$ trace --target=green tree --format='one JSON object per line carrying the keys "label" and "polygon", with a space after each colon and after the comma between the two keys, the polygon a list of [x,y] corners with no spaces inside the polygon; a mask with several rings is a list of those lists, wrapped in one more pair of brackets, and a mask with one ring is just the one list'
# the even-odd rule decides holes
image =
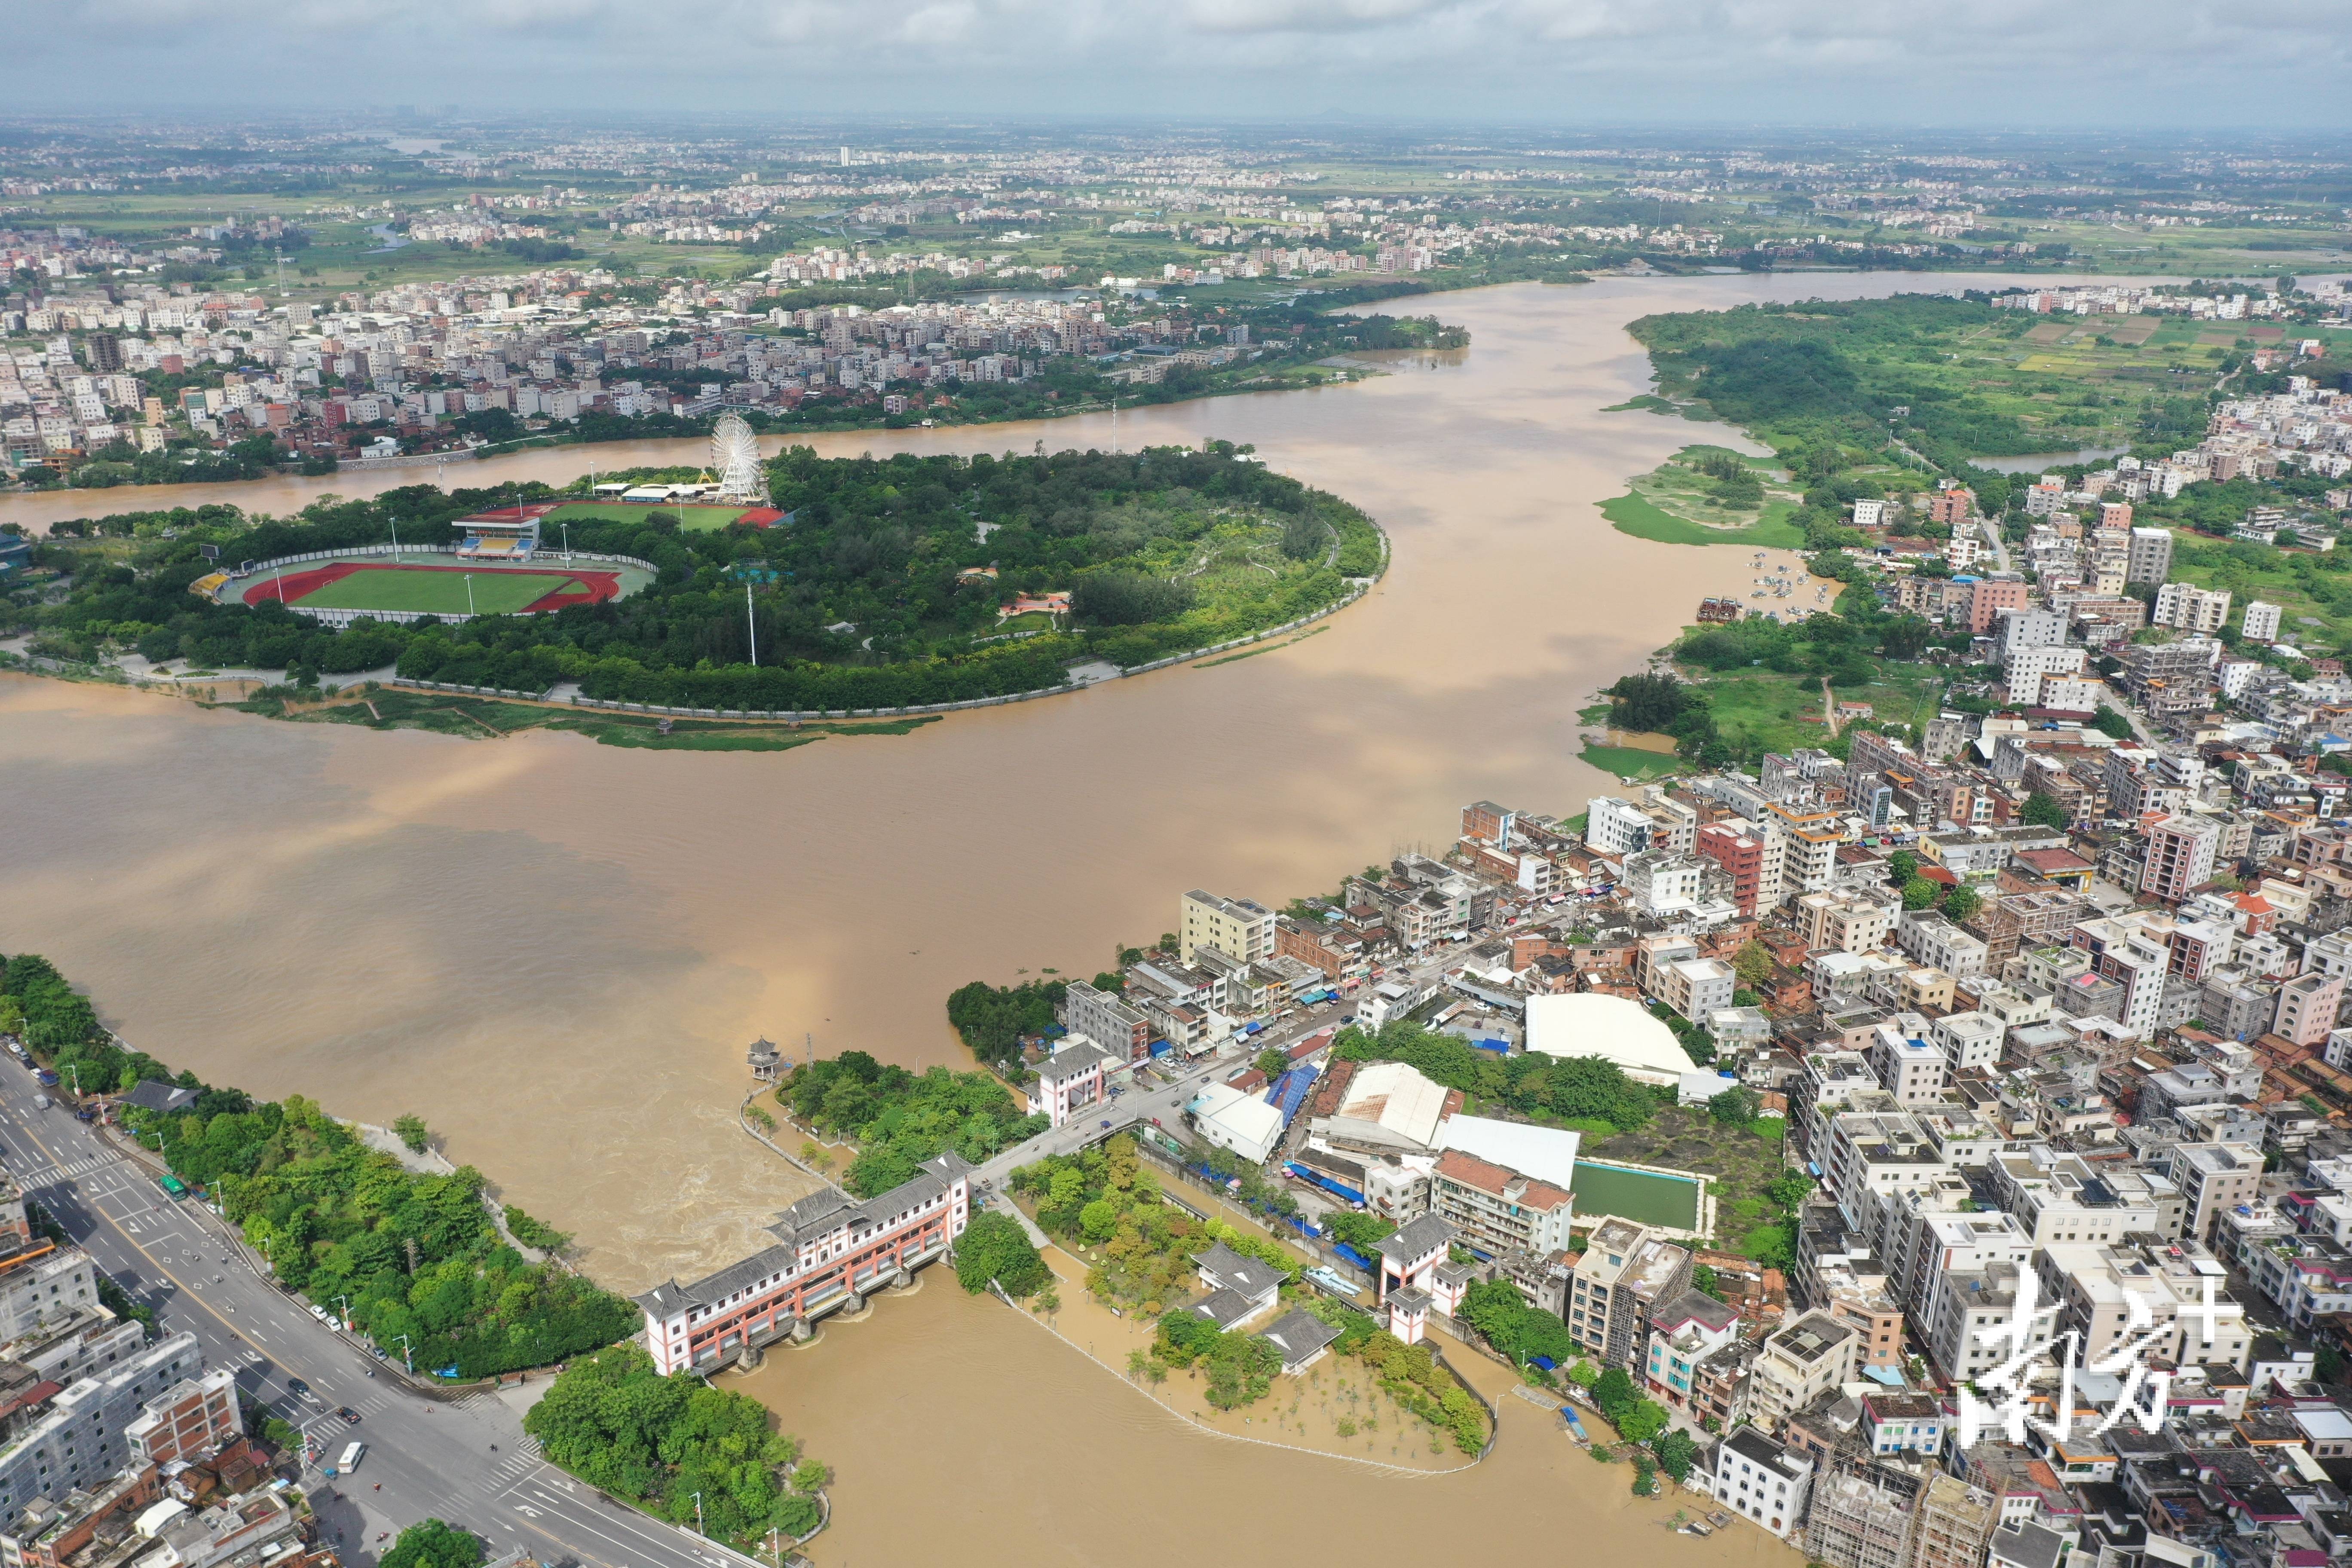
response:
{"label": "green tree", "polygon": [[1287,1053],[1279,1048],[1271,1047],[1259,1052],[1253,1065],[1269,1081],[1278,1079],[1288,1068]]}
{"label": "green tree", "polygon": [[1941,906],[1942,911],[1948,918],[1957,922],[1966,921],[1979,910],[1981,904],[1981,897],[1968,886],[1956,886],[1946,894]]}
{"label": "green tree", "polygon": [[1687,1432],[1676,1428],[1660,1432],[1651,1445],[1660,1468],[1678,1484],[1685,1479],[1697,1458],[1697,1445]]}
{"label": "green tree", "polygon": [[1592,1386],[1593,1398],[1603,1416],[1615,1426],[1639,1398],[1633,1381],[1622,1367],[1613,1365],[1603,1370]]}
{"label": "green tree", "polygon": [[1734,963],[1735,973],[1742,985],[1751,987],[1760,985],[1769,978],[1773,968],[1773,961],[1769,952],[1760,942],[1751,939],[1743,944],[1735,956]]}
{"label": "green tree", "polygon": [[959,1281],[968,1292],[978,1293],[992,1279],[1016,1300],[1034,1294],[1050,1281],[1051,1273],[1019,1222],[1009,1215],[992,1210],[974,1216],[956,1244],[956,1266]]}
{"label": "green tree", "polygon": [[1665,1428],[1669,1420],[1667,1410],[1654,1402],[1643,1397],[1634,1401],[1620,1418],[1612,1423],[1625,1440],[1638,1444],[1647,1444]]}
{"label": "green tree", "polygon": [[1887,858],[1889,881],[1899,888],[1917,875],[1919,862],[1916,857],[1908,851],[1897,850]]}
{"label": "green tree", "polygon": [[1915,876],[1902,884],[1901,896],[1905,910],[1913,911],[1925,910],[1936,903],[1938,889],[1937,885],[1922,877]]}
{"label": "green tree", "polygon": [[2057,798],[2044,792],[2032,792],[2020,813],[2021,820],[2026,824],[2055,829],[2063,829],[2069,826],[2066,810]]}
{"label": "green tree", "polygon": [[403,1530],[392,1547],[379,1560],[379,1568],[478,1568],[486,1557],[483,1542],[470,1532],[432,1517]]}
{"label": "green tree", "polygon": [[426,1124],[421,1118],[412,1113],[404,1113],[394,1121],[392,1130],[406,1148],[413,1153],[423,1153],[428,1146],[431,1135]]}
{"label": "green tree", "polygon": [[1754,1091],[1743,1086],[1737,1086],[1724,1089],[1707,1101],[1710,1115],[1717,1123],[1728,1125],[1744,1125],[1754,1121],[1760,1107],[1759,1098]]}
{"label": "green tree", "polygon": [[1109,1240],[1118,1224],[1119,1211],[1113,1204],[1104,1199],[1097,1199],[1085,1205],[1080,1211],[1079,1221],[1082,1235],[1088,1244],[1100,1245]]}

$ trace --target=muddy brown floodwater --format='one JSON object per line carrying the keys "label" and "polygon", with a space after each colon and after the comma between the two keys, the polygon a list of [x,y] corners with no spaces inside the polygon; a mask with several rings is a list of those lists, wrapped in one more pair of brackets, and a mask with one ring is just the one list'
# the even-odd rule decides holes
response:
{"label": "muddy brown floodwater", "polygon": [[[1170,929],[1179,892],[1197,885],[1276,901],[1319,889],[1403,846],[1448,843],[1469,799],[1570,814],[1614,781],[1579,762],[1579,708],[1674,636],[1706,593],[1748,593],[1749,552],[1654,545],[1613,531],[1593,505],[1692,439],[1725,439],[1724,427],[1601,409],[1645,389],[1647,363],[1622,324],[1648,311],[1959,286],[1954,278],[1819,275],[1505,287],[1424,302],[1475,334],[1467,353],[1393,358],[1393,374],[1352,386],[1187,403],[1121,416],[1121,446],[1228,437],[1368,509],[1392,534],[1394,566],[1380,590],[1297,646],[1209,669],[1176,669],[941,722],[906,737],[833,738],[782,754],[639,752],[541,733],[493,742],[276,723],[121,689],[0,677],[0,950],[47,952],[132,1043],[210,1079],[380,1121],[414,1110],[528,1211],[581,1237],[596,1276],[625,1289],[728,1259],[797,1188],[734,1121],[753,1037],[919,1065],[969,1062],[942,1019],[944,995],[965,980],[1106,968],[1117,948]],[[824,1561],[898,1561],[936,1549],[983,1563],[1190,1558],[1203,1532],[1252,1562],[1322,1546],[1543,1545],[1609,1549],[1701,1551],[1638,1519],[1622,1485],[1511,1401],[1496,1460],[1456,1478],[1407,1480],[1199,1435],[993,1301],[965,1300],[943,1276],[760,1374],[756,1385],[844,1476]],[[1107,417],[823,438],[826,452],[1005,450],[1109,444]],[[368,489],[347,477],[255,485],[0,501],[0,519],[222,499],[281,511],[326,489]],[[677,446],[549,450],[469,467],[467,479],[548,477],[676,457]],[[1712,1557],[1764,1552],[1752,1531],[1705,1544]]]}

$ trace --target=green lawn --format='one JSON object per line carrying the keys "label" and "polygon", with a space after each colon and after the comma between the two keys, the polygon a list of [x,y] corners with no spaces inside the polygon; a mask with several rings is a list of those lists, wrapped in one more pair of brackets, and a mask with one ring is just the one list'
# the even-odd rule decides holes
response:
{"label": "green lawn", "polygon": [[[374,567],[362,569],[294,601],[306,608],[424,613],[445,615],[513,613],[575,582],[564,573],[495,570],[465,573],[457,570]],[[472,586],[470,613],[467,583],[469,574]]]}
{"label": "green lawn", "polygon": [[[1696,445],[1684,448],[1675,458],[1632,480],[1629,493],[1601,503],[1602,515],[1621,531],[1654,542],[1682,544],[1743,544],[1759,548],[1803,548],[1804,533],[1789,521],[1796,510],[1795,493],[1769,462],[1715,446]],[[1715,494],[1710,482],[1689,465],[1714,457],[1735,457],[1765,483],[1764,500],[1751,516],[1746,508],[1728,507]]]}
{"label": "green lawn", "polygon": [[650,512],[662,511],[677,518],[682,528],[692,531],[718,531],[733,523],[747,510],[740,506],[677,503],[642,504],[609,502],[566,502],[541,519],[542,536],[554,533],[553,525],[564,521],[592,519],[625,521],[642,521]]}
{"label": "green lawn", "polygon": [[1683,766],[1682,760],[1671,753],[1657,752],[1636,748],[1593,744],[1587,744],[1580,753],[1582,761],[1628,781],[1638,781],[1667,776]]}

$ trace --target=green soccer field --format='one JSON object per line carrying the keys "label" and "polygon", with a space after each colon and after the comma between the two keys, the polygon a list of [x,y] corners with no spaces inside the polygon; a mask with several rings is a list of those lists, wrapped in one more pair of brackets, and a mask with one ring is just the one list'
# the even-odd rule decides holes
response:
{"label": "green soccer field", "polygon": [[[461,615],[469,613],[467,573],[446,570],[422,570],[371,567],[353,573],[293,601],[310,608]],[[488,615],[512,614],[575,581],[563,573],[492,570],[473,572],[471,613]]]}
{"label": "green soccer field", "polygon": [[544,544],[560,541],[560,531],[553,526],[566,521],[595,520],[642,522],[650,512],[665,512],[677,519],[682,528],[688,531],[716,531],[730,525],[749,509],[740,506],[679,503],[658,503],[654,505],[606,502],[565,502],[541,519]]}

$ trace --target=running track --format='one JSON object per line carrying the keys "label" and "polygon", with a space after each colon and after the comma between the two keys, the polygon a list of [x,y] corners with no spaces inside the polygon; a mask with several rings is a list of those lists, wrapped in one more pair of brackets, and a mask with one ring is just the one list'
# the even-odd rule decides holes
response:
{"label": "running track", "polygon": [[[288,605],[298,605],[314,592],[360,571],[383,571],[463,573],[464,568],[415,565],[364,561],[345,561],[287,574],[255,584],[244,592],[243,602],[250,606],[283,598]],[[604,602],[618,597],[620,587],[619,573],[605,571],[567,571],[552,568],[531,568],[530,574],[579,584],[578,588],[556,588],[517,613],[534,614],[579,605]]]}

